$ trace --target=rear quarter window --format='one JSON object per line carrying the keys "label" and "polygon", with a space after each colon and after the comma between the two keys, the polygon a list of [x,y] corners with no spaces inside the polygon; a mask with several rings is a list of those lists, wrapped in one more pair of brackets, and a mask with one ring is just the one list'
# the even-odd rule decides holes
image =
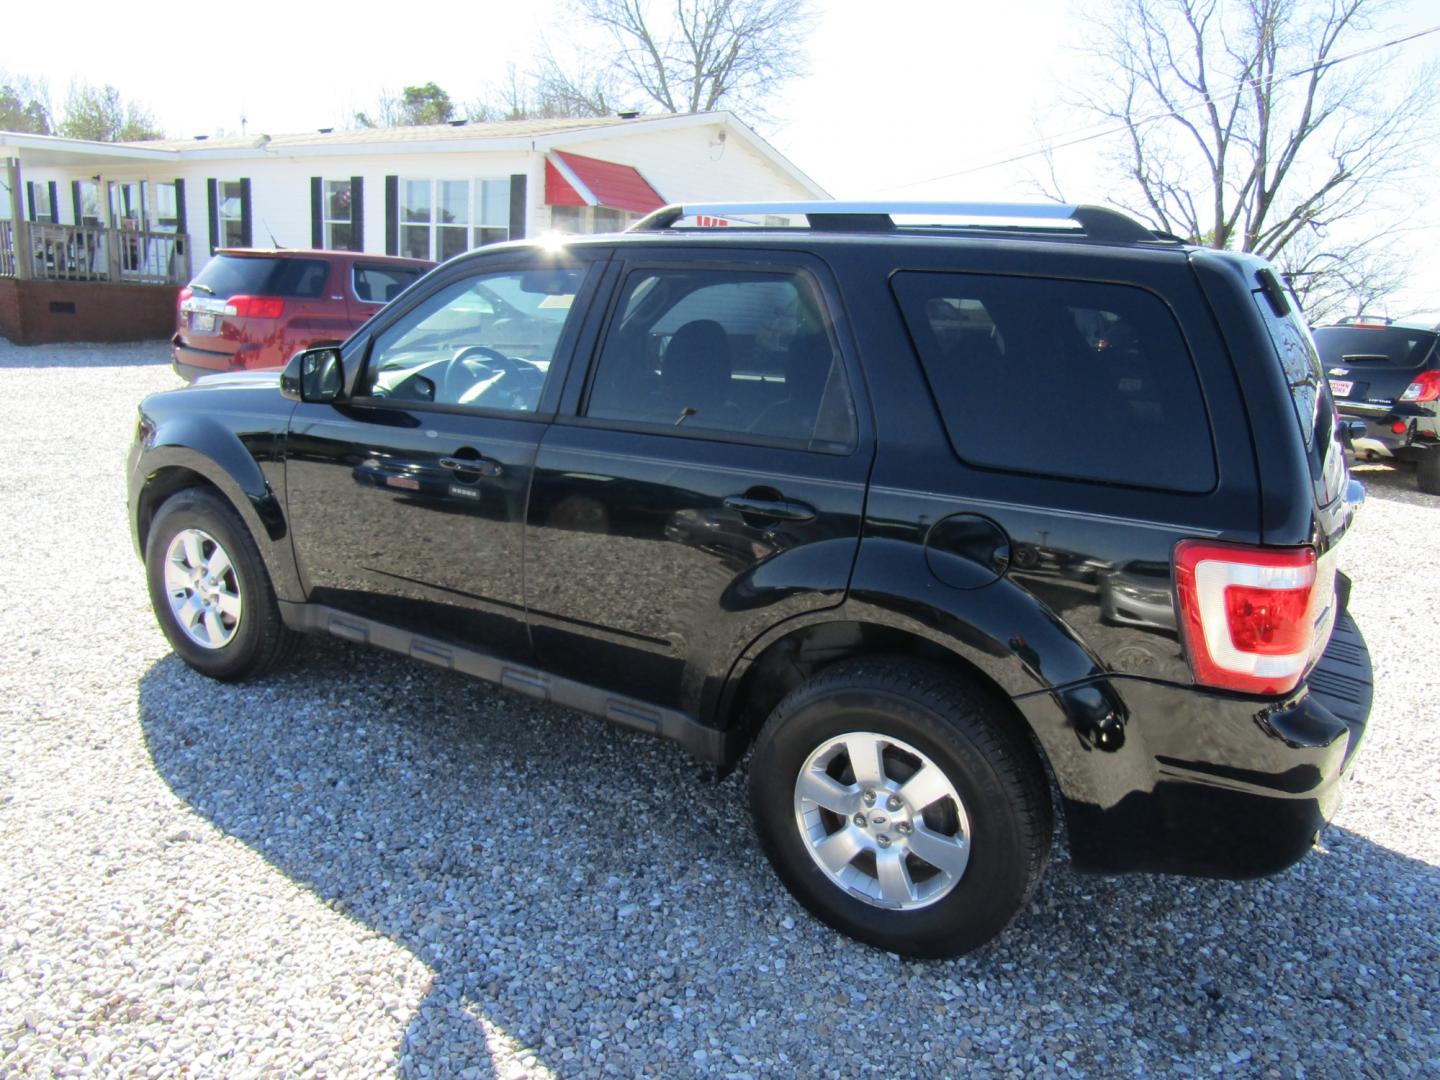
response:
{"label": "rear quarter window", "polygon": [[424,273],[422,269],[358,263],[353,268],[353,290],[356,297],[363,302],[383,304],[395,299],[400,293]]}
{"label": "rear quarter window", "polygon": [[955,453],[969,464],[1015,472],[1191,493],[1210,492],[1218,482],[1212,432],[1194,362],[1170,309],[1152,293],[1130,286],[1069,280],[946,272],[905,271],[895,274],[891,283]]}
{"label": "rear quarter window", "polygon": [[325,260],[222,255],[211,259],[192,283],[204,286],[215,298],[224,299],[237,295],[274,296],[296,298],[317,298],[323,295],[329,275],[330,266]]}

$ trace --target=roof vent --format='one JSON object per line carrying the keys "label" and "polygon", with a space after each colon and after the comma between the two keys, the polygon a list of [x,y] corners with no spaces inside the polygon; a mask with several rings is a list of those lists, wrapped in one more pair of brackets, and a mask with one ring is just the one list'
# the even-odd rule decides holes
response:
{"label": "roof vent", "polygon": [[334,127],[325,127],[317,129],[318,133],[325,134],[329,134],[334,131]]}
{"label": "roof vent", "polygon": [[449,126],[456,127],[464,126],[468,123],[468,119],[449,120]]}
{"label": "roof vent", "polygon": [[640,115],[638,111],[624,111],[617,114],[620,119],[630,120],[635,119]]}

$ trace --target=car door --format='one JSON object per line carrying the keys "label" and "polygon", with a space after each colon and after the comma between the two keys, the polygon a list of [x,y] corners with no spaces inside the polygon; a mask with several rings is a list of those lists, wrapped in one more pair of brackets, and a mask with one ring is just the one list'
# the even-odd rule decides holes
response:
{"label": "car door", "polygon": [[619,288],[587,377],[577,364],[567,383],[562,410],[540,447],[526,519],[526,594],[538,662],[548,670],[659,705],[699,714],[746,643],[783,619],[837,605],[843,600],[857,546],[873,440],[844,326],[825,266],[809,256],[726,251],[719,257],[680,250],[634,257],[615,270]]}
{"label": "car door", "polygon": [[522,538],[524,506],[537,446],[556,405],[577,311],[593,286],[593,260],[513,251],[467,261],[434,281],[347,349],[347,394],[336,404],[300,404],[293,413],[287,445],[287,502],[297,561],[309,600],[500,657],[525,658],[531,654],[523,606]]}

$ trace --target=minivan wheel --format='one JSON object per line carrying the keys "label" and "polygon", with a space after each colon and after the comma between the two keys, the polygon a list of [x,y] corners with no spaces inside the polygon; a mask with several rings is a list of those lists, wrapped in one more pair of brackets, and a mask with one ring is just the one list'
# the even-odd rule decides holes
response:
{"label": "minivan wheel", "polygon": [[1417,464],[1417,482],[1419,490],[1424,493],[1434,495],[1440,495],[1440,447],[1432,447],[1419,457]]}
{"label": "minivan wheel", "polygon": [[1043,872],[1049,849],[1053,817],[1043,771],[1026,740],[987,695],[943,668],[905,658],[869,658],[837,664],[792,691],[773,711],[756,742],[749,773],[751,807],[762,846],[788,889],[815,915],[846,934],[889,951],[920,957],[949,957],[973,950],[999,934],[1024,904]]}
{"label": "minivan wheel", "polygon": [[293,647],[299,636],[283,626],[273,589],[256,546],[241,518],[221,497],[203,488],[183,489],[162,504],[153,521],[146,542],[145,562],[150,596],[157,620],[176,653],[191,667],[217,680],[234,681],[257,675],[270,668]]}

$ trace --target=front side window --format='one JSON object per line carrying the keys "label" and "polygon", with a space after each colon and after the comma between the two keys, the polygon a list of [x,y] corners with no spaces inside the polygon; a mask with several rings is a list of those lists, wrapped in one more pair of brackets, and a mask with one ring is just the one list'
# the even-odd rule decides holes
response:
{"label": "front side window", "polygon": [[489,273],[463,279],[439,291],[376,336],[360,386],[361,395],[433,404],[515,412],[534,412],[550,370],[555,350],[586,271],[577,267]]}
{"label": "front side window", "polygon": [[325,181],[322,203],[323,213],[323,243],[327,250],[352,250],[353,234],[352,184],[350,179]]}
{"label": "front side window", "polygon": [[634,271],[627,278],[617,319],[610,326],[600,354],[585,411],[588,418],[649,426],[680,434],[722,433],[732,438],[793,442],[808,448],[836,452],[853,447],[855,431],[853,404],[825,306],[813,281],[804,273],[664,269]]}
{"label": "front side window", "polygon": [[1135,287],[1084,281],[941,272],[900,272],[891,281],[954,451],[966,462],[1001,470],[1197,493],[1210,491],[1217,481],[1213,437],[1193,360],[1172,313],[1155,295]]}

